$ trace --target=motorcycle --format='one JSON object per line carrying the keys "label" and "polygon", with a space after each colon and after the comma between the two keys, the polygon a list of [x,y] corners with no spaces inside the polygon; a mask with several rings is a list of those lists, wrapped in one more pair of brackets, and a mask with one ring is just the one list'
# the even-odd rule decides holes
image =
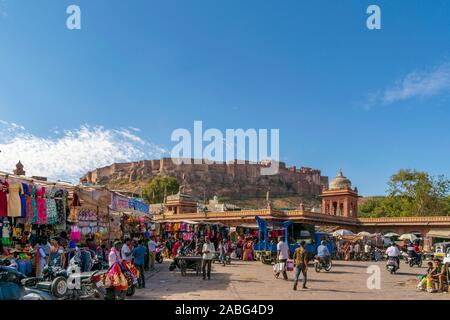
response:
{"label": "motorcycle", "polygon": [[421,266],[422,268],[423,261],[423,257],[421,254],[417,254],[413,256],[409,256],[405,259],[405,263],[408,264],[409,264],[410,267],[412,267],[416,265],[420,268]]}
{"label": "motorcycle", "polygon": [[98,271],[105,270],[109,269],[109,264],[103,260],[103,259],[100,255],[96,255],[93,261],[90,271]]}
{"label": "motorcycle", "polygon": [[128,285],[127,290],[117,290],[111,287],[105,286],[105,279],[110,269],[100,271],[96,271],[91,275],[90,280],[94,287],[99,297],[105,300],[124,300],[128,296],[133,296],[135,292],[138,282],[137,278],[131,269],[133,268],[126,263],[118,263],[127,281]]}
{"label": "motorcycle", "polygon": [[163,257],[162,252],[164,250],[164,246],[158,246],[156,249],[155,258],[156,262],[160,263],[160,265],[163,261]]}
{"label": "motorcycle", "polygon": [[78,262],[73,257],[70,262],[67,270],[56,266],[46,266],[43,270],[44,282],[38,282],[36,286],[48,288],[55,297],[62,298],[66,298],[74,300],[79,299],[89,299],[95,296],[95,291],[92,282],[89,280],[94,272],[79,272]]}
{"label": "motorcycle", "polygon": [[36,288],[28,287],[30,284],[27,277],[12,267],[0,266],[0,300],[54,300],[50,293]]}
{"label": "motorcycle", "polygon": [[393,274],[399,269],[398,262],[394,257],[388,257],[388,259],[386,265],[386,269],[392,274]]}
{"label": "motorcycle", "polygon": [[328,259],[322,258],[318,257],[320,256],[315,256],[314,259],[314,264],[315,270],[316,272],[320,272],[323,269],[328,272],[331,271],[332,267],[332,262],[331,257],[326,258]]}

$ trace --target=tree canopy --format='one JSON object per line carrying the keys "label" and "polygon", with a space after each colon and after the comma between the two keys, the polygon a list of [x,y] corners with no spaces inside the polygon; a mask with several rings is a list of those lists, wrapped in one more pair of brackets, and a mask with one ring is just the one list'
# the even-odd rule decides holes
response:
{"label": "tree canopy", "polygon": [[371,198],[359,205],[359,216],[364,217],[403,216],[420,216],[443,215],[450,215],[450,181],[442,175],[436,176],[431,176],[425,172],[406,169],[402,169],[390,177],[388,184],[387,197],[379,197]]}
{"label": "tree canopy", "polygon": [[176,178],[171,176],[167,176],[163,177],[156,177],[149,182],[147,186],[143,190],[143,197],[146,202],[150,204],[161,203],[164,201],[164,196],[173,194],[179,192],[179,184]]}

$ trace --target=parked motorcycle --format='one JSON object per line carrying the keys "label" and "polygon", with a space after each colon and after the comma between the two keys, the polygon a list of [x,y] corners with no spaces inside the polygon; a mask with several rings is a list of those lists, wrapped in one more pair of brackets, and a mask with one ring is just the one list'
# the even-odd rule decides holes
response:
{"label": "parked motorcycle", "polygon": [[36,288],[28,287],[29,283],[27,283],[28,278],[16,269],[12,267],[0,266],[0,300],[54,300],[50,293],[40,290]]}
{"label": "parked motorcycle", "polygon": [[318,256],[315,256],[314,259],[314,264],[315,270],[316,272],[320,272],[323,269],[328,272],[331,271],[332,267],[332,261],[330,256],[328,259],[322,258]]}
{"label": "parked motorcycle", "polygon": [[73,257],[70,262],[67,270],[60,267],[52,266],[46,266],[43,270],[44,281],[37,283],[37,287],[45,287],[56,297],[61,298],[65,298],[73,300],[82,299],[88,299],[94,297],[95,291],[92,282],[89,280],[94,272],[79,272],[78,263]]}
{"label": "parked motorcycle", "polygon": [[96,255],[96,256],[93,261],[90,271],[96,271],[105,270],[109,269],[109,265],[107,261],[106,263],[100,255]]}
{"label": "parked motorcycle", "polygon": [[393,257],[388,257],[388,259],[386,265],[386,269],[392,274],[394,274],[399,268],[397,260]]}

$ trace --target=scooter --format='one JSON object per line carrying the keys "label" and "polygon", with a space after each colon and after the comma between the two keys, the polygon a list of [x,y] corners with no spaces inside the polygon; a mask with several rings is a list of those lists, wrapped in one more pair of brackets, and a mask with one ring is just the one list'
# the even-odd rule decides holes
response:
{"label": "scooter", "polygon": [[28,284],[27,281],[28,278],[13,267],[0,266],[0,300],[54,300],[50,293],[36,288],[27,287]]}
{"label": "scooter", "polygon": [[386,265],[386,269],[392,274],[394,274],[399,268],[397,260],[393,257],[388,257],[388,259]]}

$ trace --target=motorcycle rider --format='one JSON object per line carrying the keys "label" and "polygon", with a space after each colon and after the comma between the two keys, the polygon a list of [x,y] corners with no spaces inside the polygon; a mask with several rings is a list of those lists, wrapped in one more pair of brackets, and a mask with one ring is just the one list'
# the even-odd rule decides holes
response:
{"label": "motorcycle rider", "polygon": [[113,266],[115,262],[117,262],[121,260],[121,256],[120,252],[122,244],[120,241],[116,241],[111,249],[108,257],[109,267],[111,267]]}
{"label": "motorcycle rider", "polygon": [[317,250],[317,254],[320,260],[322,261],[323,260],[327,265],[329,262],[329,258],[330,260],[331,255],[329,251],[327,246],[326,245],[325,246],[326,242],[325,240],[322,240],[320,245],[318,246]]}
{"label": "motorcycle rider", "polygon": [[388,257],[388,259],[394,259],[397,263],[397,269],[401,268],[400,267],[400,260],[399,255],[400,257],[400,252],[396,244],[392,242],[386,251],[386,253]]}

